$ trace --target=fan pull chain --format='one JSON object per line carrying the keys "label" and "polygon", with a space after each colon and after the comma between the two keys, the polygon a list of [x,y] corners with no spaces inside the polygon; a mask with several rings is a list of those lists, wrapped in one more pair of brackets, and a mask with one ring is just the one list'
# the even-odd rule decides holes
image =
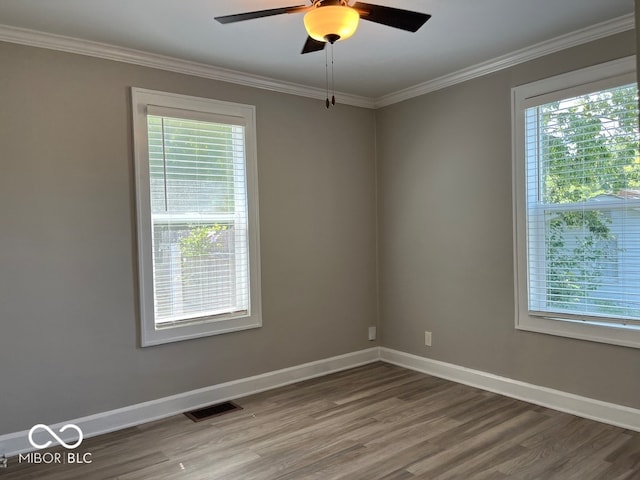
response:
{"label": "fan pull chain", "polygon": [[331,43],[331,71],[332,81],[331,79],[332,85],[332,96],[331,102],[334,107],[336,102],[335,99],[335,88],[334,67],[334,52],[333,43]]}
{"label": "fan pull chain", "polygon": [[328,53],[326,47],[325,50],[325,64],[326,96],[326,100],[325,104],[327,109],[331,108],[330,107],[329,94],[329,83],[328,62]]}
{"label": "fan pull chain", "polygon": [[[325,103],[327,110],[333,105],[334,107],[336,103],[335,96],[335,86],[334,63],[334,58],[333,43],[330,43],[331,55],[331,86],[329,80],[328,57],[327,49],[325,49],[325,63],[326,85],[326,99]],[[331,97],[331,101],[329,98],[329,93],[330,89],[332,94]]]}

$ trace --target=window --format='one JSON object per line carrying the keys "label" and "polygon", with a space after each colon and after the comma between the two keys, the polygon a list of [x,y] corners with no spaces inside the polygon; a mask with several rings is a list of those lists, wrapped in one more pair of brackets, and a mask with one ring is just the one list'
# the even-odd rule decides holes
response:
{"label": "window", "polygon": [[514,188],[516,291],[516,328],[635,347],[640,347],[640,165],[638,119],[638,92],[635,74],[635,58],[627,58],[514,88],[512,92],[514,147]]}
{"label": "window", "polygon": [[134,88],[132,92],[136,179],[141,339],[144,346],[228,332],[261,326],[257,194],[257,174],[254,107]]}

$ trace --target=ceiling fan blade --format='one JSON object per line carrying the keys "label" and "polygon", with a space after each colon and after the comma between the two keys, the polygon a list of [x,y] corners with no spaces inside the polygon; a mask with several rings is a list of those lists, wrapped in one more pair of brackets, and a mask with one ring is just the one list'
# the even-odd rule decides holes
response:
{"label": "ceiling fan blade", "polygon": [[224,24],[237,22],[254,19],[276,15],[285,14],[296,13],[308,10],[310,7],[306,5],[298,5],[300,6],[295,6],[271,9],[251,12],[214,17],[218,22]]}
{"label": "ceiling fan blade", "polygon": [[362,19],[400,29],[412,32],[416,32],[432,15],[389,7],[370,4],[362,2],[355,2],[352,8],[358,10]]}
{"label": "ceiling fan blade", "polygon": [[307,39],[301,52],[303,54],[319,51],[323,50],[325,48],[326,42],[316,40],[309,36]]}

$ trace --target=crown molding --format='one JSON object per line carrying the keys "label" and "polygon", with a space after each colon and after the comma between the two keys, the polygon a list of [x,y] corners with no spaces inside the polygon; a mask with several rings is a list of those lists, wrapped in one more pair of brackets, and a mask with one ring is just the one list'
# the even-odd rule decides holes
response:
{"label": "crown molding", "polygon": [[[48,49],[121,62],[226,82],[246,86],[282,93],[322,100],[326,99],[326,90],[318,88],[232,70],[192,61],[96,42],[42,32],[0,24],[0,41]],[[340,92],[335,92],[341,104],[367,108],[374,108],[374,103],[372,98]]]}
{"label": "crown molding", "polygon": [[615,34],[634,29],[634,14],[628,14],[548,40],[460,70],[390,94],[379,97],[374,100],[374,108],[380,108],[451,86],[514,66],[537,58]]}
{"label": "crown molding", "polygon": [[[127,63],[257,88],[282,93],[322,100],[326,98],[326,90],[251,74],[186,60],[107,44],[47,33],[0,24],[0,41],[49,49]],[[615,34],[634,29],[634,14],[628,14],[545,41],[516,51],[407,88],[393,93],[375,98],[337,92],[341,104],[373,109],[397,103],[501,70],[556,52]]]}

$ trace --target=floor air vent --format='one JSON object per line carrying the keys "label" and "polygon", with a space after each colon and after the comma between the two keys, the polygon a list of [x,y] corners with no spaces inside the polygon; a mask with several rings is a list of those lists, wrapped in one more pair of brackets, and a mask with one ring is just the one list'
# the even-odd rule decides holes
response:
{"label": "floor air vent", "polygon": [[195,422],[199,422],[217,416],[228,413],[235,410],[240,410],[243,408],[238,405],[232,402],[229,401],[206,407],[188,412],[184,412],[186,416]]}

